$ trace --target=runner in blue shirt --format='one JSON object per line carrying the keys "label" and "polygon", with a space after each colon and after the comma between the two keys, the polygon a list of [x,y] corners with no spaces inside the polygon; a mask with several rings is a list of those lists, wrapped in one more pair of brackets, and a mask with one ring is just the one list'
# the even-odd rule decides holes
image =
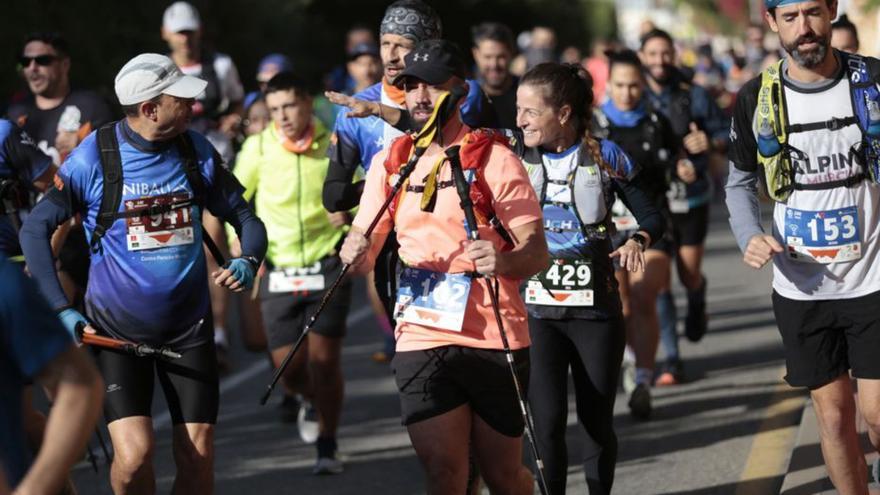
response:
{"label": "runner in blue shirt", "polygon": [[55,170],[50,157],[41,151],[27,133],[8,120],[0,119],[0,253],[8,257],[21,255],[18,239],[18,229],[25,213],[29,208],[32,195],[46,190],[51,183]]}
{"label": "runner in blue shirt", "polygon": [[[265,227],[242,199],[243,188],[223,166],[217,152],[201,134],[187,130],[194,99],[205,87],[205,81],[183,74],[167,56],[143,53],[127,63],[116,77],[115,90],[127,118],[88,136],[71,154],[59,170],[57,184],[29,215],[21,231],[22,246],[30,271],[70,332],[86,321],[101,334],[156,346],[168,346],[183,355],[172,363],[105,350],[97,352],[98,365],[108,385],[105,414],[116,454],[110,476],[115,492],[153,491],[154,483],[148,446],[152,444],[151,409],[154,367],[159,377],[175,428],[175,435],[190,438],[173,444],[179,473],[174,487],[185,493],[211,493],[213,482],[213,425],[217,419],[218,382],[201,222],[203,208],[233,225],[241,241],[243,254],[213,274],[215,283],[237,292],[249,288],[267,247]],[[48,239],[55,227],[80,212],[93,252],[85,304],[88,320],[69,306],[55,275]],[[114,136],[121,164],[121,197],[108,228],[98,219],[103,203],[114,192],[103,183],[114,175],[104,172]]]}
{"label": "runner in blue shirt", "polygon": [[[667,194],[676,248],[676,263],[680,281],[687,291],[688,311],[685,320],[685,333],[690,342],[700,341],[707,330],[706,306],[705,302],[706,282],[701,271],[709,220],[709,206],[712,196],[712,188],[709,173],[709,162],[712,151],[723,152],[728,145],[729,122],[706,89],[687,80],[674,64],[675,49],[672,37],[666,31],[655,29],[641,37],[640,57],[646,69],[648,91],[646,95],[654,110],[668,118],[696,174],[696,179],[688,184],[678,177],[673,177]],[[666,291],[658,297],[658,311],[663,317],[661,324],[661,338],[668,356],[677,354],[677,342],[675,308],[670,291]]]}

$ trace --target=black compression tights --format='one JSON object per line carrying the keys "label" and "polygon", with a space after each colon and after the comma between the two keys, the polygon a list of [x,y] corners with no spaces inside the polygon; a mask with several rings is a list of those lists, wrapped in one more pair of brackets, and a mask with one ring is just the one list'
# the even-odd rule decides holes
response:
{"label": "black compression tights", "polygon": [[613,410],[618,378],[625,342],[624,328],[620,319],[604,321],[584,320],[542,320],[530,318],[529,323],[531,336],[529,402],[533,412],[539,451],[545,463],[545,472],[551,493],[557,495],[565,494],[568,459],[565,439],[568,407],[568,371],[570,366],[575,390],[577,416],[587,435],[587,442],[583,449],[585,477],[591,495],[611,493],[618,450],[617,438],[613,428]]}

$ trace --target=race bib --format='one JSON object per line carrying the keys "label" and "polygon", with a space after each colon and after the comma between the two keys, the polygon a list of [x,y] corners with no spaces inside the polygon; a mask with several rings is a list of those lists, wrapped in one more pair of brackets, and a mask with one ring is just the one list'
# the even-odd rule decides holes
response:
{"label": "race bib", "polygon": [[268,286],[269,293],[281,293],[314,292],[324,290],[326,284],[320,260],[313,265],[305,268],[279,268],[275,269],[269,273]]}
{"label": "race bib", "polygon": [[638,227],[638,223],[636,219],[621,200],[617,198],[612,207],[612,220],[615,226],[618,231],[627,231],[636,230]]}
{"label": "race bib", "polygon": [[396,303],[394,312],[396,320],[457,332],[461,332],[472,280],[468,275],[442,273],[405,266],[401,271],[399,278]]}
{"label": "race bib", "polygon": [[845,208],[825,211],[809,211],[787,208],[785,214],[784,234],[787,251],[790,258],[799,262],[827,264],[861,259],[861,241],[858,210],[855,206]]}
{"label": "race bib", "polygon": [[[129,251],[138,251],[190,244],[194,243],[194,230],[192,226],[192,210],[190,206],[185,206],[154,215],[145,214],[140,216],[126,218],[126,230],[127,246]],[[124,200],[124,207],[126,212],[160,206],[167,206],[190,200],[192,195],[185,192]]]}
{"label": "race bib", "polygon": [[594,294],[591,262],[581,259],[554,259],[549,268],[531,277],[528,282],[525,292],[525,303],[530,304],[552,306],[592,306],[594,302]]}
{"label": "race bib", "polygon": [[671,213],[681,214],[688,213],[690,209],[689,202],[687,196],[687,185],[684,183],[673,179],[670,183],[667,193],[668,206]]}

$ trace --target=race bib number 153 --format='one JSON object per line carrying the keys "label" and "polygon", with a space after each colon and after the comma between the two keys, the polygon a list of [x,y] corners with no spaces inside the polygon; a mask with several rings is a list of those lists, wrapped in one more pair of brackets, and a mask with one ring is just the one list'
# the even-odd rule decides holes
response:
{"label": "race bib number 153", "polygon": [[794,261],[825,264],[858,260],[861,256],[861,241],[858,210],[856,206],[846,208],[822,211],[809,211],[786,208],[784,232],[787,253]]}

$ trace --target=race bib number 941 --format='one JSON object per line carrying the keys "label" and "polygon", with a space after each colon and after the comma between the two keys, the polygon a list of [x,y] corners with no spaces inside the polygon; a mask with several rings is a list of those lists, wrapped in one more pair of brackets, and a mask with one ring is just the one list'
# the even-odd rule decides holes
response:
{"label": "race bib number 941", "polygon": [[525,292],[525,302],[529,304],[552,306],[592,306],[594,302],[592,268],[589,261],[581,259],[554,259],[548,269],[534,276],[529,280]]}
{"label": "race bib number 941", "polygon": [[845,208],[823,211],[809,211],[787,208],[785,214],[785,238],[787,253],[794,261],[825,264],[858,260],[861,256],[861,234],[860,236],[858,209],[854,206]]}
{"label": "race bib number 941", "polygon": [[397,320],[447,330],[461,332],[463,321],[471,286],[471,279],[468,275],[442,273],[408,267],[401,270],[394,313]]}
{"label": "race bib number 941", "polygon": [[[187,206],[152,215],[146,214],[139,216],[126,218],[126,234],[128,251],[137,251],[189,244],[194,243],[194,233],[192,225],[192,212],[191,207]],[[175,193],[158,196],[147,197],[125,200],[124,205],[126,211],[139,210],[159,206],[167,206],[186,201],[191,197],[189,193]]]}

